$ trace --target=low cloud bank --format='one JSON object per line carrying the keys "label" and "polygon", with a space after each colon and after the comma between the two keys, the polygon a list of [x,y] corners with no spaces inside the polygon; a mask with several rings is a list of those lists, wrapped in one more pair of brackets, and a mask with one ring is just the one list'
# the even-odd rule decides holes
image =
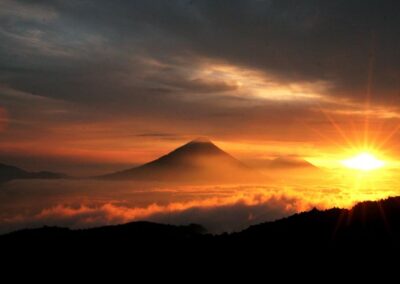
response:
{"label": "low cloud bank", "polygon": [[180,224],[197,223],[205,226],[210,233],[217,233],[237,231],[257,223],[274,220],[294,213],[299,211],[307,209],[311,206],[298,199],[285,196],[268,196],[256,194],[248,197],[212,198],[195,201],[170,203],[165,205],[152,204],[146,207],[129,207],[111,203],[106,203],[96,206],[83,205],[75,206],[61,204],[41,210],[38,214],[30,215],[20,214],[1,220],[0,233],[4,233],[24,228],[29,228],[45,226],[57,226],[73,228],[84,228],[123,223],[141,220],[172,224]]}

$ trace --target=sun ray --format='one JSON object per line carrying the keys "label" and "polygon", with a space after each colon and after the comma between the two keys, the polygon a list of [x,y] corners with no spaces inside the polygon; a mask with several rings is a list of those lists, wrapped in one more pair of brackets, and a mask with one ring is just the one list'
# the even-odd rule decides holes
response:
{"label": "sun ray", "polygon": [[366,95],[364,113],[365,111],[364,126],[364,147],[368,146],[369,139],[370,117],[370,106],[372,87],[373,77],[374,73],[375,53],[375,33],[371,31],[371,42],[369,55],[368,62],[368,73],[367,82]]}
{"label": "sun ray", "polygon": [[330,123],[344,140],[347,144],[349,146],[352,148],[355,148],[355,146],[348,137],[345,133],[341,128],[338,123],[336,123],[330,115],[320,106],[319,105],[319,109],[324,115],[328,120]]}
{"label": "sun ray", "polygon": [[398,124],[387,136],[385,139],[384,138],[380,144],[378,144],[377,148],[380,149],[384,147],[392,138],[400,129],[400,124]]}

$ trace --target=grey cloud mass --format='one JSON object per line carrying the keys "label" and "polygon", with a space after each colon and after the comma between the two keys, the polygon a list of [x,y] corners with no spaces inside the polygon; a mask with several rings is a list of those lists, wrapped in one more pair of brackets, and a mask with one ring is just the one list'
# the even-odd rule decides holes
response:
{"label": "grey cloud mass", "polygon": [[[179,136],[204,135],[228,140],[239,135],[253,139],[309,140],[313,133],[306,131],[299,137],[299,123],[314,128],[329,123],[319,109],[356,109],[349,114],[355,115],[367,98],[377,106],[388,108],[394,114],[399,112],[400,52],[399,46],[400,22],[400,5],[398,1],[356,0],[319,1],[315,0],[196,1],[190,0],[160,1],[58,1],[0,0],[0,106],[6,110],[10,119],[9,144],[14,141],[14,132],[21,132],[15,122],[23,123],[40,120],[31,136],[51,132],[49,122],[67,127],[77,123],[85,125],[114,121],[133,121],[126,130],[136,134],[151,132],[170,132]],[[49,99],[58,102],[55,107],[47,103],[39,108],[30,107],[29,101],[11,102],[7,94],[9,90]],[[172,128],[165,131],[165,124]],[[227,128],[233,124],[235,129]]]}
{"label": "grey cloud mass", "polygon": [[[265,1],[46,1],[1,1],[7,12],[0,15],[2,44],[1,51],[3,82],[31,92],[40,92],[47,96],[64,97],[71,100],[85,100],[95,92],[96,99],[113,96],[128,97],[135,102],[136,93],[166,96],[165,90],[180,88],[190,91],[219,91],[230,88],[229,84],[204,82],[200,78],[189,80],[184,69],[190,69],[202,58],[210,58],[249,68],[255,68],[284,81],[328,81],[333,83],[335,94],[364,96],[367,85],[370,64],[374,69],[374,87],[391,95],[397,94],[398,88],[399,64],[398,37],[400,26],[398,15],[400,7],[397,1]],[[132,85],[128,91],[118,84],[122,81]],[[152,81],[152,89],[146,88],[146,78]],[[32,15],[23,11],[34,9]],[[151,60],[160,64],[151,65]],[[55,88],[61,84],[63,88]]]}

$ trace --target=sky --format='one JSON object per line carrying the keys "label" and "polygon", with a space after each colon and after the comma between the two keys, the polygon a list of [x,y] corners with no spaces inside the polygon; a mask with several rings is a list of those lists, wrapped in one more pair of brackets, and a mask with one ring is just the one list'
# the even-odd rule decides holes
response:
{"label": "sky", "polygon": [[128,1],[0,0],[0,161],[33,170],[50,169],[77,175],[99,174],[149,161],[199,136],[209,137],[225,150],[243,161],[252,161],[281,156],[300,156],[320,166],[329,165],[358,148],[370,148],[393,159],[399,156],[400,78],[400,31],[400,2],[385,0],[290,1],[286,0],[224,1],[220,0]]}

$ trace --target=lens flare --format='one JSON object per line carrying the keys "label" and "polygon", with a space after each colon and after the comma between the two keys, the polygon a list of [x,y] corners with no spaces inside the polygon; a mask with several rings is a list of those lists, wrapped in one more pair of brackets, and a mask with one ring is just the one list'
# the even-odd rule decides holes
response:
{"label": "lens flare", "polygon": [[365,171],[369,171],[377,169],[382,167],[386,164],[383,161],[379,160],[373,155],[369,153],[361,153],[354,157],[343,161],[342,162],[343,165],[348,168],[353,169]]}

